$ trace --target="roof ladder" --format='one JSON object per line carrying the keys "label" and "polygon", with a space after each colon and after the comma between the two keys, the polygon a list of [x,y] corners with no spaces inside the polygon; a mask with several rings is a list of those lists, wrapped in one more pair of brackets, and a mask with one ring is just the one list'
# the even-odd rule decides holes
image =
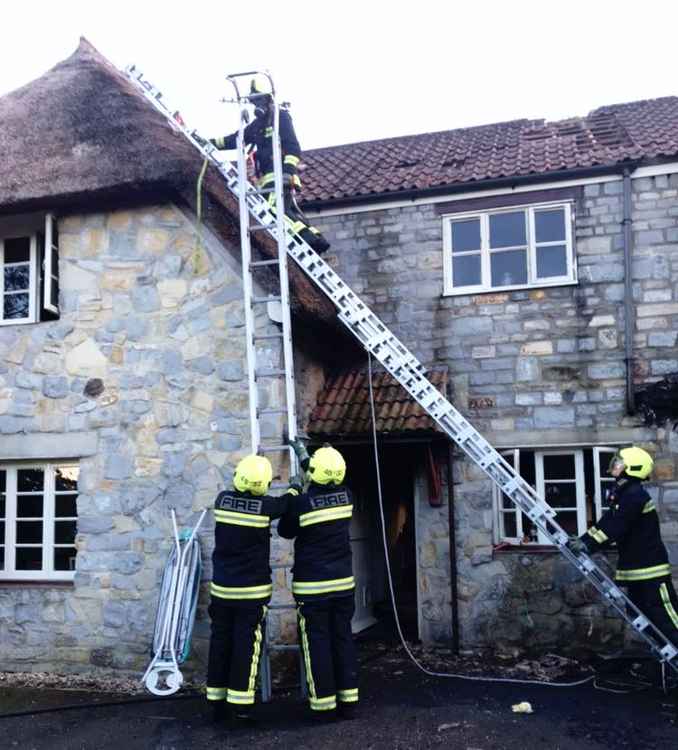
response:
{"label": "roof ladder", "polygon": [[[568,535],[555,520],[556,513],[530,485],[440,393],[424,375],[425,369],[416,358],[342,280],[330,266],[272,212],[263,198],[256,195],[246,195],[247,208],[259,223],[269,227],[269,232],[281,242],[281,231],[285,232],[284,241],[287,251],[306,274],[337,306],[339,319],[358,340],[435,420],[441,428],[459,447],[519,509],[525,513],[565,558],[585,576],[623,620],[643,639],[660,662],[678,672],[678,644],[673,643],[642,613],[586,552],[574,553],[567,545]],[[214,156],[214,148],[210,146],[201,147],[185,127],[177,123],[169,109],[162,103],[159,92],[137,72],[128,70],[128,74],[152,104],[192,141],[205,157],[209,158],[220,171],[232,191],[239,192],[238,171],[230,164],[221,162]],[[241,225],[248,225],[248,216],[241,216]]]}

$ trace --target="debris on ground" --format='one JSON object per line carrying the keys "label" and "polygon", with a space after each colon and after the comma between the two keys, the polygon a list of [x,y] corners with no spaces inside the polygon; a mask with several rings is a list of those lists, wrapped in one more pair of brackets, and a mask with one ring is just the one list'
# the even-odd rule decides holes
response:
{"label": "debris on ground", "polygon": [[531,703],[526,701],[525,701],[512,705],[512,709],[513,713],[522,713],[529,714],[533,713],[533,709]]}
{"label": "debris on ground", "polygon": [[[40,672],[31,673],[17,672],[0,672],[0,688],[15,688],[52,689],[66,691],[85,691],[89,692],[127,695],[146,694],[146,690],[139,677],[127,677],[85,674],[55,674]],[[192,689],[199,686],[184,682],[184,688]]]}

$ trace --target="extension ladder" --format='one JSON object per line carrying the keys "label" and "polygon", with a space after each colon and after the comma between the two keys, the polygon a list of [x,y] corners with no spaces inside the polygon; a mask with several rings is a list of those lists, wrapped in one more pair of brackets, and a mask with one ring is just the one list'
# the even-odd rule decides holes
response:
{"label": "extension ladder", "polygon": [[[455,408],[425,376],[425,368],[416,358],[342,280],[335,271],[297,235],[287,228],[285,239],[287,251],[306,274],[332,301],[338,309],[338,318],[357,339],[431,416],[448,436],[540,530],[567,560],[580,571],[627,624],[644,640],[658,660],[678,672],[678,649],[631,601],[586,552],[572,552],[568,545],[569,537],[555,520],[556,513],[514,469]],[[200,147],[187,128],[175,121],[170,111],[160,100],[161,93],[140,75],[128,73],[153,105],[169,118],[175,127],[183,132],[194,144],[220,171],[230,189],[237,194],[240,188],[237,171],[230,163],[222,163],[215,157],[213,146]],[[252,189],[243,192],[249,213],[259,225],[265,227],[272,233],[276,230],[276,218],[262,197]]]}

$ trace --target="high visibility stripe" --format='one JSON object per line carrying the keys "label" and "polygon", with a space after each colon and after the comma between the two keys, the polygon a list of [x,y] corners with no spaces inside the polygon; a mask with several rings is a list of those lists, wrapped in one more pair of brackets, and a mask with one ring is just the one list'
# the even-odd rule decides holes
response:
{"label": "high visibility stripe", "polygon": [[270,524],[270,518],[267,516],[250,514],[233,511],[228,511],[216,509],[214,512],[215,520],[219,522],[234,525],[246,526],[260,528],[267,528]]}
{"label": "high visibility stripe", "polygon": [[670,575],[670,565],[667,563],[651,567],[627,570],[617,570],[616,576],[616,580],[621,581],[638,581],[651,579]]}
{"label": "high visibility stripe", "polygon": [[660,585],[660,593],[664,607],[668,614],[674,626],[678,629],[678,615],[671,601],[669,591],[665,582]]}
{"label": "high visibility stripe", "polygon": [[227,690],[225,687],[209,687],[209,685],[206,689],[206,696],[208,701],[214,701],[223,700],[226,698]]}
{"label": "high visibility stripe", "polygon": [[267,127],[264,132],[265,137],[272,137],[273,133],[273,127]]}
{"label": "high visibility stripe", "polygon": [[288,494],[295,496],[297,496],[299,495],[299,491],[294,488],[288,488],[287,493]]}
{"label": "high visibility stripe", "polygon": [[292,590],[294,594],[320,594],[353,589],[355,585],[354,577],[351,576],[346,578],[313,582],[301,582],[293,581]]}
{"label": "high visibility stripe", "polygon": [[[258,187],[261,188],[267,187],[269,183],[273,183],[275,179],[275,176],[273,172],[269,172],[258,178]],[[300,188],[301,186],[301,181],[298,175],[294,174],[293,176],[293,182],[294,186]],[[269,195],[269,202],[272,196],[274,200],[274,194]]]}
{"label": "high visibility stripe", "polygon": [[290,154],[289,154],[284,157],[283,163],[289,165],[296,167],[300,162],[300,157]]}
{"label": "high visibility stripe", "polygon": [[643,514],[651,512],[656,510],[656,507],[653,501],[648,501],[643,508],[642,512]]}
{"label": "high visibility stripe", "polygon": [[359,693],[358,688],[354,688],[356,689],[339,690],[337,696],[340,702],[357,702],[359,699]]}
{"label": "high visibility stripe", "polygon": [[224,136],[220,136],[213,139],[214,144],[217,149],[223,149],[224,147],[225,141],[225,137]]}
{"label": "high visibility stripe", "polygon": [[226,701],[229,703],[241,705],[252,705],[255,700],[255,695],[254,690],[248,691],[238,691],[228,688]]}
{"label": "high visibility stripe", "polygon": [[301,634],[302,648],[310,700],[314,700],[316,697],[316,692],[311,663],[311,659],[305,619],[299,606],[297,609],[299,628]]}
{"label": "high visibility stripe", "polygon": [[309,700],[311,709],[315,711],[327,711],[336,709],[336,695],[323,698],[315,698],[311,697]]}
{"label": "high visibility stripe", "polygon": [[605,543],[609,538],[603,531],[598,529],[595,526],[590,528],[587,532],[595,541],[601,544]]}
{"label": "high visibility stripe", "polygon": [[261,585],[248,587],[223,587],[213,582],[209,585],[211,594],[219,598],[226,599],[260,599],[269,597],[272,593],[272,584]]}
{"label": "high visibility stripe", "polygon": [[349,505],[311,511],[300,515],[299,522],[299,526],[306,526],[323,522],[346,518],[350,518],[352,514],[353,506]]}
{"label": "high visibility stripe", "polygon": [[256,684],[256,679],[261,651],[262,633],[262,623],[265,619],[267,610],[266,606],[262,606],[262,618],[257,626],[255,630],[255,634],[253,652],[248,683],[248,692],[251,692],[253,697]]}

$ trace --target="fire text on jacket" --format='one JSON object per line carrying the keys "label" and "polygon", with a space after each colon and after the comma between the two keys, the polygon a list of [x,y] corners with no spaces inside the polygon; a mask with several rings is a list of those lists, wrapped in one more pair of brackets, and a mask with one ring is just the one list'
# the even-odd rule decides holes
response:
{"label": "fire text on jacket", "polygon": [[317,509],[325,508],[350,504],[349,496],[344,490],[339,492],[322,494],[309,498],[310,504],[312,508]]}
{"label": "fire text on jacket", "polygon": [[228,493],[223,493],[218,496],[216,503],[216,508],[223,510],[228,510],[256,514],[261,514],[263,509],[263,501],[259,499],[238,496]]}

